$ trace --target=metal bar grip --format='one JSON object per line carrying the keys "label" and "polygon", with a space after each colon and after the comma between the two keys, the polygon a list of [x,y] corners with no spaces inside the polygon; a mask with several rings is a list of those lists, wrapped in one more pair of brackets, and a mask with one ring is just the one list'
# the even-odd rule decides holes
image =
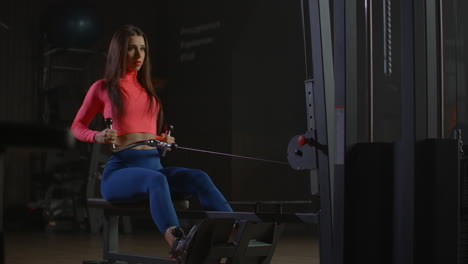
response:
{"label": "metal bar grip", "polygon": [[[112,129],[112,125],[113,121],[112,118],[106,118],[105,121],[106,126],[108,129]],[[112,144],[112,148],[113,150],[117,148],[116,147],[115,144]]]}
{"label": "metal bar grip", "polygon": [[137,147],[135,146],[145,145],[153,147],[162,148],[175,148],[178,146],[175,144],[168,144],[168,143],[153,139],[149,139],[151,140],[146,140],[138,141],[122,147],[112,149],[113,152],[119,152],[127,149]]}
{"label": "metal bar grip", "polygon": [[[171,144],[167,144],[167,142],[162,148],[161,153],[161,157],[165,157],[166,156],[167,148],[167,147],[171,147]],[[170,125],[167,133],[167,136],[170,136],[172,131],[174,128],[174,126],[172,125]]]}

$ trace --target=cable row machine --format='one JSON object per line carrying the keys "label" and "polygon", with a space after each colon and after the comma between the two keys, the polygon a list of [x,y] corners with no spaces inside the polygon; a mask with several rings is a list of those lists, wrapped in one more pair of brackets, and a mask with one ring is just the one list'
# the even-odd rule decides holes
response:
{"label": "cable row machine", "polygon": [[[314,69],[314,75],[309,75],[305,83],[305,91],[308,116],[308,130],[305,134],[292,137],[288,147],[288,160],[292,168],[300,170],[315,170],[311,175],[311,188],[315,194],[320,189],[320,210],[310,211],[311,201],[273,201],[231,202],[232,205],[250,206],[253,210],[232,213],[190,210],[186,200],[173,200],[179,219],[196,219],[201,220],[198,233],[188,263],[197,264],[219,263],[223,259],[230,264],[268,264],[271,260],[284,227],[288,223],[318,224],[320,228],[320,253],[321,263],[331,263],[332,245],[331,200],[329,169],[329,152],[325,95],[325,86],[333,86],[332,62],[329,7],[328,1],[318,0],[305,0],[303,4],[304,35],[307,43],[306,50],[313,52],[307,53],[310,70]],[[131,264],[141,263],[146,264],[163,264],[176,263],[176,261],[166,257],[144,256],[120,252],[118,247],[119,217],[150,213],[146,203],[119,205],[111,204],[100,198],[93,197],[96,188],[94,184],[99,176],[99,171],[105,163],[106,155],[101,149],[95,149],[88,181],[88,207],[91,212],[91,229],[98,230],[99,223],[103,223],[103,261],[86,261],[82,263],[115,263],[121,261]],[[240,223],[236,244],[226,244],[235,220]],[[288,208],[310,208],[299,212]]]}
{"label": "cable row machine", "polygon": [[[217,263],[223,258],[230,264],[269,264],[284,225],[292,222],[319,225],[320,264],[381,263],[387,264],[440,263],[466,263],[466,201],[459,198],[466,197],[466,159],[462,155],[463,143],[459,132],[454,140],[433,133],[440,106],[432,100],[440,95],[436,76],[446,74],[438,71],[440,54],[437,21],[440,17],[437,0],[387,0],[381,1],[333,0],[302,0],[305,60],[306,64],[305,88],[307,115],[307,132],[292,138],[288,147],[288,162],[293,169],[310,170],[311,192],[320,196],[319,210],[301,213],[284,210],[290,204],[272,201],[248,203],[258,209],[262,204],[276,205],[280,210],[267,212],[258,210],[228,213],[197,211],[179,207],[178,212],[180,219],[204,219],[200,226],[199,240],[189,263]],[[104,262],[124,261],[130,263],[175,263],[174,260],[159,257],[137,256],[118,252],[118,216],[147,212],[144,204],[125,206],[110,205],[101,199],[88,199],[90,209],[104,211]],[[396,83],[398,90],[399,131],[393,141],[377,142],[373,137],[374,118],[373,100],[363,100],[367,92]],[[226,245],[227,234],[234,220],[242,222],[237,245]],[[362,112],[359,103],[369,108]],[[359,133],[365,130],[366,135],[362,137]]]}

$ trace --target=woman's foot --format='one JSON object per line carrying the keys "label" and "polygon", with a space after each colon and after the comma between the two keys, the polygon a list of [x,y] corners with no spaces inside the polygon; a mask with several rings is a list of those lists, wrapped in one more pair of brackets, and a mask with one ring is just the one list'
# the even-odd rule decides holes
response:
{"label": "woman's foot", "polygon": [[178,264],[185,264],[188,256],[193,245],[194,239],[197,232],[198,227],[195,225],[189,232],[186,236],[184,232],[180,227],[176,227],[170,231],[174,237],[174,241],[172,243],[172,247],[171,252],[172,256],[176,259]]}

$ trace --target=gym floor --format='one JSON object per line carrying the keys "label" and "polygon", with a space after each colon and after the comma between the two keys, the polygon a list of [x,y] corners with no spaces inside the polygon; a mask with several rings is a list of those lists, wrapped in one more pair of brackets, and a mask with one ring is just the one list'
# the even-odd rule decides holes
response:
{"label": "gym floor", "polygon": [[[100,260],[102,256],[101,241],[101,234],[92,234],[84,232],[78,232],[74,233],[66,232],[22,232],[16,231],[5,233],[5,248],[6,264],[25,264],[29,263],[40,264],[60,263],[65,264],[79,264],[84,260]],[[295,227],[286,230],[285,234],[281,237],[274,255],[271,264],[312,264],[319,263],[319,246],[317,237],[315,233],[308,230],[301,230]],[[156,231],[150,231],[146,228],[141,230],[136,229],[130,234],[121,234],[119,237],[119,244],[121,251],[138,254],[153,256],[169,256],[168,251],[169,249],[164,240],[161,234]]]}

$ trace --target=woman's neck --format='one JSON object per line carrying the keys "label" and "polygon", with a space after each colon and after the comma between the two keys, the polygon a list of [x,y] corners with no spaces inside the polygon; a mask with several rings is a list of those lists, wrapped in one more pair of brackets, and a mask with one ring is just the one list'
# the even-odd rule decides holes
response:
{"label": "woman's neck", "polygon": [[137,79],[137,73],[139,72],[135,71],[131,71],[127,70],[124,75],[122,79],[130,81],[136,81]]}

